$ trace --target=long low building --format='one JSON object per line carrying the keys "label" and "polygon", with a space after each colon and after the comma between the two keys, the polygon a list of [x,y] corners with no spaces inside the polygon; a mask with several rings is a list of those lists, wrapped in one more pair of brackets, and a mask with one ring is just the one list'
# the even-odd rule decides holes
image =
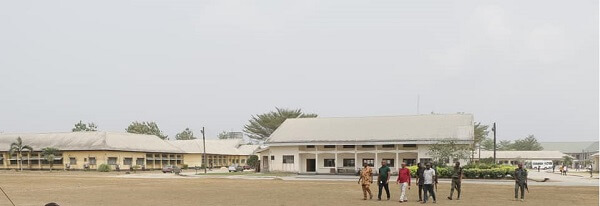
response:
{"label": "long low building", "polygon": [[[562,160],[564,156],[568,156],[568,155],[559,151],[496,151],[496,159],[497,163],[502,164],[506,164],[515,165],[521,162],[526,162],[534,160],[549,160],[558,161]],[[474,161],[478,161],[482,159],[494,158],[494,151],[481,151],[481,155],[476,151],[474,154]]]}
{"label": "long low building", "polygon": [[[246,165],[248,157],[260,146],[256,145],[245,145],[241,139],[227,139],[223,140],[205,140],[206,148],[206,156],[207,160],[206,164],[210,167],[219,167],[228,166],[233,164]],[[201,139],[195,139],[193,140],[177,140],[169,141],[167,142],[180,149],[184,152],[184,163],[191,167],[196,166],[202,166],[202,158],[204,154],[204,147]]]}
{"label": "long low building", "polygon": [[[0,134],[0,169],[18,169],[18,162],[17,153],[9,154],[10,145],[20,137],[24,145],[32,146],[33,151],[23,152],[23,169],[49,169],[50,164],[42,154],[42,149],[50,146],[59,150],[54,160],[54,169],[67,169],[82,170],[86,165],[90,169],[96,169],[101,164],[107,164],[114,168],[126,169],[136,166],[147,169],[159,169],[167,165],[177,165],[181,167],[186,164],[190,166],[201,166],[202,158],[195,150],[190,150],[186,141],[197,144],[196,140],[165,141],[154,135],[135,134],[122,132],[64,132],[60,133],[34,133]],[[220,163],[212,165],[216,167],[238,162],[242,165],[257,146],[251,146],[241,145],[240,140],[207,140],[207,160]]]}
{"label": "long low building", "polygon": [[428,115],[391,116],[377,117],[307,118],[288,119],[278,128],[272,134],[266,142],[268,148],[257,151],[260,155],[262,171],[278,171],[302,173],[341,173],[354,172],[365,163],[378,168],[381,162],[385,161],[392,167],[398,168],[401,161],[411,165],[421,162],[430,162],[432,158],[429,154],[430,145],[438,143],[443,140],[453,139],[457,145],[472,145],[474,129],[472,114],[433,114]]}

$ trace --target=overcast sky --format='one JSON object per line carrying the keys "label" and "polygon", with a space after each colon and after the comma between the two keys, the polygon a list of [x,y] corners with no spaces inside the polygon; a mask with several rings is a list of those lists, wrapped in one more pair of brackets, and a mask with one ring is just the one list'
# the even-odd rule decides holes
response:
{"label": "overcast sky", "polygon": [[406,1],[305,0],[299,1],[264,0],[216,1],[117,0],[109,1],[0,1],[0,132],[36,132],[69,131],[78,120],[97,123],[102,131],[123,131],[131,121],[156,121],[161,129],[171,137],[188,126],[199,135],[200,128],[205,125],[208,137],[213,138],[222,130],[241,131],[251,115],[270,111],[277,107],[297,108],[326,117],[345,117],[417,114],[417,95],[420,114],[465,112],[474,114],[476,121],[486,124],[497,122],[499,139],[518,139],[532,133],[542,141],[569,141],[598,140],[598,69],[598,0],[558,1]]}

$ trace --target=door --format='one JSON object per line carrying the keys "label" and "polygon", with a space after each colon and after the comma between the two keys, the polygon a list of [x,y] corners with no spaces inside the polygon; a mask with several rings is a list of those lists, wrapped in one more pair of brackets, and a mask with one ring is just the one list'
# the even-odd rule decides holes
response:
{"label": "door", "polygon": [[270,171],[269,170],[269,157],[267,156],[263,156],[262,161],[263,165],[262,163],[263,167],[262,170],[266,172]]}
{"label": "door", "polygon": [[306,171],[309,172],[316,172],[316,163],[315,159],[307,159],[306,162]]}

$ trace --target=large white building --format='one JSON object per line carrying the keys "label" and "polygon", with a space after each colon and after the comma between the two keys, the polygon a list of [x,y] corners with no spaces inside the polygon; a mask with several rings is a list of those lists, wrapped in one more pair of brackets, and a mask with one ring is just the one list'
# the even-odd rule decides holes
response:
{"label": "large white building", "polygon": [[469,114],[433,114],[427,115],[390,116],[374,117],[308,118],[288,119],[276,130],[272,134],[266,142],[267,148],[259,150],[262,171],[276,171],[306,173],[354,173],[363,163],[367,163],[375,167],[379,167],[382,161],[386,161],[392,167],[399,168],[399,162],[405,162],[409,165],[430,161],[429,146],[442,140],[453,139],[458,144],[470,145],[473,141],[473,116]]}

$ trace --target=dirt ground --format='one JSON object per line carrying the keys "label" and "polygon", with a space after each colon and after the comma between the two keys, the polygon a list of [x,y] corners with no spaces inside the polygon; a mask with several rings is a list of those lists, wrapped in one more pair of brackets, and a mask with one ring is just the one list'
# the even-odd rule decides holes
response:
{"label": "dirt ground", "polygon": [[[56,202],[62,205],[175,205],[179,206],[196,205],[398,205],[399,191],[397,184],[390,184],[392,196],[390,201],[363,200],[361,188],[356,182],[340,181],[295,181],[273,180],[241,180],[210,178],[116,178],[106,173],[62,172],[0,172],[0,185],[17,205],[43,205],[49,202]],[[598,187],[565,187],[543,186],[531,187],[524,203],[512,201],[515,189],[510,185],[471,184],[463,183],[463,198],[459,201],[452,201],[445,199],[449,192],[449,184],[439,184],[438,189],[438,205],[546,205],[598,205]],[[419,196],[414,186],[409,192],[409,202],[401,205],[421,205],[416,202]],[[11,205],[0,192],[0,205]],[[377,188],[374,184],[371,188],[376,196]]]}

